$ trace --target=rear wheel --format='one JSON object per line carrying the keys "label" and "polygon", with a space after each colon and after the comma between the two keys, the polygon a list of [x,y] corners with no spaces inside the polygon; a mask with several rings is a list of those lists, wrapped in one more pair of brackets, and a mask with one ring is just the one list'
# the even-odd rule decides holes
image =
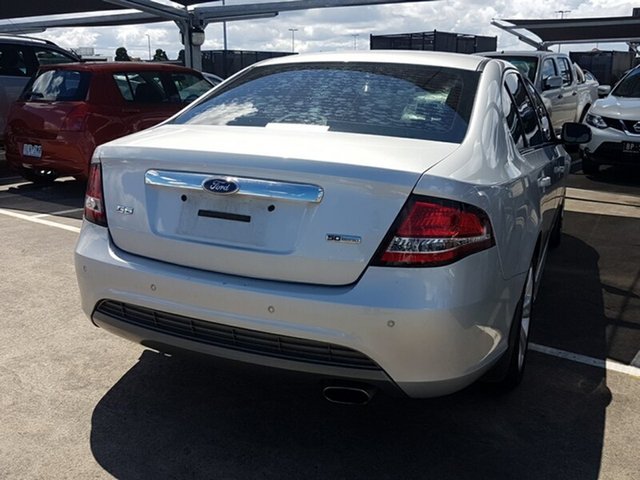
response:
{"label": "rear wheel", "polygon": [[534,288],[534,267],[532,263],[527,273],[525,284],[522,294],[515,311],[509,336],[509,344],[508,349],[487,378],[494,383],[502,390],[510,390],[519,385],[523,377],[526,361],[530,330]]}
{"label": "rear wheel", "polygon": [[564,208],[564,204],[562,204],[559,209],[552,229],[550,233],[549,242],[549,246],[553,248],[557,247],[561,244],[562,231]]}

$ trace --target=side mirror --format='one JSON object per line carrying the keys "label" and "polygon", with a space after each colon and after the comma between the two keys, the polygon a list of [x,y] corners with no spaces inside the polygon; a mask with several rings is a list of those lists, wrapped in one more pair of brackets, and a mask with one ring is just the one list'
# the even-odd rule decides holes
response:
{"label": "side mirror", "polygon": [[608,95],[611,91],[611,86],[609,85],[600,85],[599,87],[598,85],[597,92],[599,97],[604,97]]}
{"label": "side mirror", "polygon": [[548,76],[550,77],[546,77],[543,81],[543,90],[547,90],[560,88],[562,86],[563,82],[563,81],[562,77],[558,76]]}
{"label": "side mirror", "polygon": [[561,139],[562,143],[568,145],[577,145],[587,143],[591,141],[592,137],[591,129],[587,125],[578,123],[568,122],[562,125]]}

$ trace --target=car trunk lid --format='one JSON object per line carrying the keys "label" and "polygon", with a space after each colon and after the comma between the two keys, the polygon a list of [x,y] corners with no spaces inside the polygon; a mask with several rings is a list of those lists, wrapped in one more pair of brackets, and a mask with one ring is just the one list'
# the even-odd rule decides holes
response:
{"label": "car trunk lid", "polygon": [[419,140],[324,132],[312,126],[293,125],[289,128],[219,127],[165,125],[101,147],[106,208],[110,232],[115,244],[127,252],[183,266],[255,278],[329,285],[342,285],[354,282],[362,274],[423,172],[452,152],[459,145]]}

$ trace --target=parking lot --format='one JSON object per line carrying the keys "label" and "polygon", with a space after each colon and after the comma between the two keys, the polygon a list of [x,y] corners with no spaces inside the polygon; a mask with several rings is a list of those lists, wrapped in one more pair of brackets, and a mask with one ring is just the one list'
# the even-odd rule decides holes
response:
{"label": "parking lot", "polygon": [[594,179],[577,170],[570,177],[562,246],[550,252],[536,309],[529,365],[523,384],[514,393],[498,395],[482,383],[447,398],[419,401],[377,395],[367,407],[335,406],[322,399],[316,379],[220,365],[209,359],[167,357],[96,329],[81,312],[73,264],[73,247],[81,225],[84,185],[69,178],[41,188],[11,176],[0,159],[0,230],[2,237],[0,305],[0,479],[53,478],[317,478],[330,479],[379,478],[408,479],[487,478],[638,479],[640,415],[640,171],[610,168]]}

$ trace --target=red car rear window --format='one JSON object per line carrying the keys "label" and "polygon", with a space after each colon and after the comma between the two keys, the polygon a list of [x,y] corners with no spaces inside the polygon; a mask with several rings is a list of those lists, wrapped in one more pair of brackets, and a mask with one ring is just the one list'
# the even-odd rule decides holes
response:
{"label": "red car rear window", "polygon": [[91,74],[83,71],[65,70],[45,70],[36,75],[34,79],[27,84],[21,98],[27,101],[85,101],[88,90]]}

